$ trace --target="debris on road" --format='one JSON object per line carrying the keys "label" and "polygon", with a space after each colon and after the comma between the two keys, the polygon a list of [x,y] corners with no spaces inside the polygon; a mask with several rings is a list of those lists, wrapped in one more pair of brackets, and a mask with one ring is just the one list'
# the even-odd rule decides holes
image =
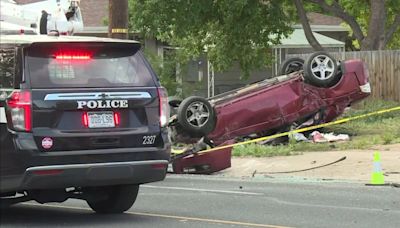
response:
{"label": "debris on road", "polygon": [[314,143],[332,142],[341,141],[349,141],[350,139],[349,135],[345,134],[341,134],[335,135],[333,132],[329,133],[321,133],[317,131],[315,131],[310,134]]}
{"label": "debris on road", "polygon": [[306,142],[310,142],[310,140],[302,133],[294,133],[290,136],[292,137],[298,142],[302,141]]}

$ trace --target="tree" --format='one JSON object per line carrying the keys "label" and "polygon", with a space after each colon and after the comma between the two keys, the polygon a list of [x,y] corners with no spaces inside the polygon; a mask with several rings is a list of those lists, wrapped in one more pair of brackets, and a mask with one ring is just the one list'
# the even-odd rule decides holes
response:
{"label": "tree", "polygon": [[177,82],[177,74],[181,73],[176,71],[177,63],[174,58],[174,52],[170,53],[166,56],[162,57],[145,48],[144,53],[147,59],[158,76],[162,85],[167,89],[169,96],[182,96],[182,92],[178,90],[179,82]]}
{"label": "tree", "polygon": [[238,61],[243,71],[247,74],[252,69],[264,66],[271,60],[269,49],[271,45],[278,44],[280,40],[292,31],[291,27],[295,14],[288,1],[256,0],[241,1],[223,0],[154,0],[150,1],[136,0],[130,0],[130,24],[133,29],[147,36],[154,37],[169,44],[180,48],[177,53],[181,61],[194,59],[205,53],[217,71],[222,71],[232,65],[234,61]]}
{"label": "tree", "polygon": [[[384,49],[388,46],[391,47],[393,43],[400,42],[398,41],[400,34],[400,0],[306,0],[304,1],[316,6],[321,12],[335,16],[340,18],[347,23],[351,30],[353,38],[356,40],[361,50],[373,50]],[[302,23],[308,23],[301,18]]]}

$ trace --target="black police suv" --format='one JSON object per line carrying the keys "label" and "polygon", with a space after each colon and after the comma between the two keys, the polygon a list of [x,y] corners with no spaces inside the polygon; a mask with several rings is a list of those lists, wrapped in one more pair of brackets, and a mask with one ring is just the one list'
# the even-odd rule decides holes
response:
{"label": "black police suv", "polygon": [[168,139],[167,126],[169,111],[166,92],[140,50],[140,44],[135,41],[120,40],[86,37],[35,35],[2,35],[0,41],[0,194],[2,206],[8,206],[15,203],[34,200],[40,203],[55,202],[62,202],[69,198],[85,199],[89,206],[98,213],[121,213],[129,209],[135,202],[140,184],[158,181],[165,179],[170,153],[170,143]]}

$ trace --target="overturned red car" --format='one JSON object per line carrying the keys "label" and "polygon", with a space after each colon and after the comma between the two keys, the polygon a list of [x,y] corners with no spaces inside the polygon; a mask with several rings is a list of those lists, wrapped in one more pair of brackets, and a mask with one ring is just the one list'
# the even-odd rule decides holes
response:
{"label": "overturned red car", "polygon": [[369,96],[371,90],[368,78],[368,71],[366,65],[360,60],[350,60],[338,62],[330,55],[324,52],[318,52],[311,55],[306,61],[296,58],[290,59],[284,62],[281,70],[283,75],[268,79],[206,99],[201,97],[191,96],[179,103],[175,102],[169,104],[178,109],[176,115],[172,116],[169,125],[172,132],[172,139],[176,142],[192,143],[198,139],[212,147],[218,146],[229,141],[255,134],[259,136],[270,135],[285,130],[298,127],[311,120],[312,124],[318,124],[331,121],[343,113],[346,107]]}

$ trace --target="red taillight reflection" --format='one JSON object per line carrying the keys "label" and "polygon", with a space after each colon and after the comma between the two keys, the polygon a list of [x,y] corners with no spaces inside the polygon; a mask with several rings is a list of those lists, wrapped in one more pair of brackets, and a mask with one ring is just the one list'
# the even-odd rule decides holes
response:
{"label": "red taillight reflection", "polygon": [[82,118],[82,122],[85,127],[88,127],[88,114],[85,112],[84,111]]}
{"label": "red taillight reflection", "polygon": [[89,55],[57,55],[54,57],[58,60],[90,60],[91,58],[91,56]]}
{"label": "red taillight reflection", "polygon": [[114,115],[114,122],[116,126],[119,126],[120,124],[120,114],[117,112],[115,112]]}
{"label": "red taillight reflection", "polygon": [[24,109],[25,113],[25,131],[31,131],[32,129],[32,122],[31,109],[30,104],[28,107]]}
{"label": "red taillight reflection", "polygon": [[12,126],[15,130],[27,131],[28,132],[32,130],[32,125],[31,102],[31,93],[27,91],[13,91],[10,97],[7,101],[7,106],[9,107],[10,111],[11,120]]}

